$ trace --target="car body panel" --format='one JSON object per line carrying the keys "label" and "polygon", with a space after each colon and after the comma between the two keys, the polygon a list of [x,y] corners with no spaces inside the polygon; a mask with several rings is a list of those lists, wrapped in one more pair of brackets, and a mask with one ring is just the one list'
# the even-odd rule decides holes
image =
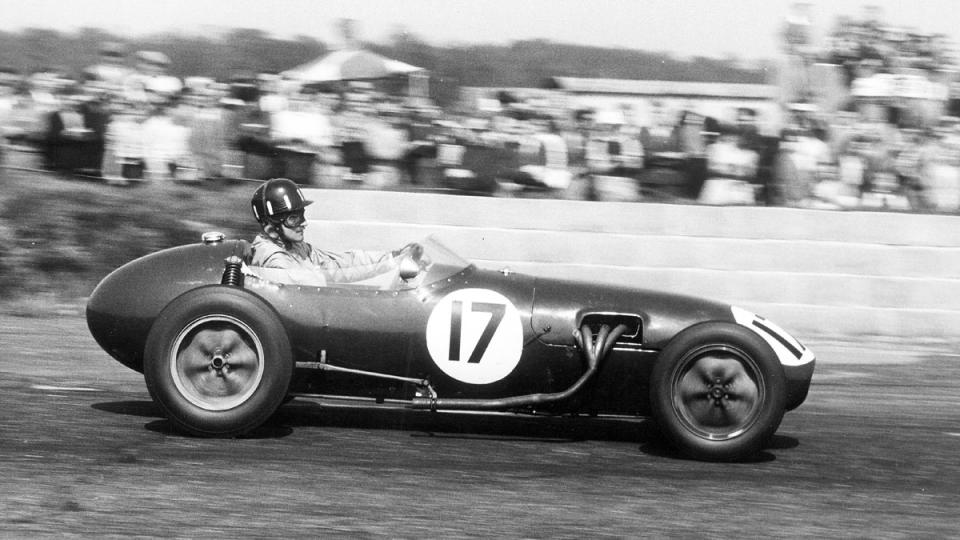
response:
{"label": "car body panel", "polygon": [[[350,372],[297,368],[291,392],[387,399],[410,399],[417,388],[400,380],[423,380],[443,398],[490,399],[529,394],[562,392],[578,380],[588,368],[574,336],[578,328],[624,323],[628,329],[601,363],[592,382],[573,398],[546,409],[619,414],[646,414],[648,407],[648,379],[659,350],[683,329],[707,321],[737,322],[731,306],[691,297],[629,287],[537,278],[517,273],[479,269],[436,246],[430,247],[437,260],[413,282],[386,289],[362,285],[311,286],[282,284],[260,278],[249,267],[242,288],[268,302],[286,330],[297,365],[336,366]],[[198,287],[221,283],[227,257],[249,258],[249,242],[214,241],[168,249],[130,262],[107,276],[92,293],[87,306],[88,326],[99,345],[121,363],[142,373],[145,342],[151,328],[165,306],[180,295]],[[805,398],[813,368],[812,352],[808,362],[785,366],[789,409],[798,406]]]}
{"label": "car body panel", "polygon": [[233,255],[241,256],[249,245],[242,241],[230,241],[211,244],[195,244],[176,247],[153,253],[125,264],[104,278],[92,292],[87,304],[87,322],[93,336],[104,350],[127,367],[142,372],[143,349],[148,333],[160,311],[176,297],[200,286],[220,283],[224,267],[224,259]]}
{"label": "car body panel", "polygon": [[572,333],[588,314],[602,314],[640,317],[643,344],[646,349],[660,349],[679,331],[695,323],[710,320],[734,321],[728,306],[707,300],[655,291],[569,281],[541,280],[536,282],[536,304],[533,319],[534,327],[542,331],[549,328],[550,332],[543,332],[539,339],[549,344],[572,345]]}

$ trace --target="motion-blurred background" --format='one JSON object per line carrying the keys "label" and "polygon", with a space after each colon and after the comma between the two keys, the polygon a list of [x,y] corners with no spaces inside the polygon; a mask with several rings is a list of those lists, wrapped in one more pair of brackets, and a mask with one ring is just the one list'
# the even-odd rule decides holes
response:
{"label": "motion-blurred background", "polygon": [[[348,204],[388,209],[401,192],[458,197],[455,206],[481,226],[524,214],[544,232],[628,235],[641,238],[606,248],[599,264],[581,265],[584,255],[533,261],[534,270],[554,271],[563,263],[612,280],[656,260],[643,276],[649,285],[709,294],[783,310],[788,320],[867,318],[870,324],[849,327],[852,332],[946,336],[959,318],[957,261],[960,202],[960,97],[948,3],[931,0],[916,10],[895,2],[607,2],[597,7],[585,2],[438,2],[268,3],[105,2],[3,2],[5,20],[0,25],[0,184],[0,289],[6,310],[16,313],[73,312],[101,277],[133,257],[198,239],[201,232],[215,228],[235,237],[256,232],[246,204],[256,182],[279,175],[328,192],[332,211]],[[478,246],[479,260],[530,262],[530,250],[497,257]],[[568,218],[578,212],[611,217],[613,225],[587,220],[572,230]],[[759,292],[750,282],[788,283],[787,290]],[[411,201],[408,213],[424,212],[422,201],[446,205],[432,198]],[[710,238],[735,241],[725,255]],[[619,257],[632,249],[646,249],[647,258]],[[649,227],[625,226],[636,212]]]}

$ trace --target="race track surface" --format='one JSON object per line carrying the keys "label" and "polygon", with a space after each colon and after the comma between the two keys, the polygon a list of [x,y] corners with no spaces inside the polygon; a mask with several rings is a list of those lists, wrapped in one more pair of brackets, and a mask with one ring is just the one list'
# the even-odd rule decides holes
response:
{"label": "race track surface", "polygon": [[390,408],[360,408],[340,403],[297,400],[283,407],[271,424],[243,439],[207,440],[175,434],[150,401],[141,377],[111,360],[89,337],[82,316],[68,315],[51,318],[0,317],[0,530],[4,537],[64,536],[259,537],[443,538],[460,537],[563,538],[682,537],[816,537],[907,538],[956,536],[960,527],[960,359],[957,347],[862,343],[810,343],[820,360],[808,402],[786,416],[772,445],[757,460],[747,463],[699,463],[678,458],[664,444],[648,420],[535,418],[510,415],[437,414]]}

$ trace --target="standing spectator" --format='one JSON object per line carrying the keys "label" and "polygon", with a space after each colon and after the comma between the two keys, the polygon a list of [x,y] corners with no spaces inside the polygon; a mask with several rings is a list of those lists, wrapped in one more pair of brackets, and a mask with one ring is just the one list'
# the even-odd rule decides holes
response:
{"label": "standing spectator", "polygon": [[720,140],[708,147],[707,156],[708,177],[699,196],[699,202],[706,204],[741,204],[746,205],[755,203],[754,182],[758,164],[758,154],[744,146],[737,132],[729,131],[720,135]]}
{"label": "standing spectator", "polygon": [[823,162],[818,165],[816,181],[813,190],[813,197],[809,205],[815,208],[835,209],[856,207],[859,200],[859,193],[843,181],[840,175],[839,162]]}
{"label": "standing spectator", "polygon": [[141,90],[146,93],[158,94],[163,97],[170,98],[180,93],[183,88],[182,80],[167,73],[171,59],[164,54],[156,51],[141,51],[136,54],[137,62],[137,73],[132,76],[136,79],[130,82],[135,83],[134,90]]}
{"label": "standing spectator", "polygon": [[647,192],[669,197],[679,197],[692,200],[697,199],[707,178],[706,148],[707,140],[704,136],[706,117],[691,111],[686,107],[676,112],[670,108],[655,101],[652,105],[651,125],[645,127],[641,130],[640,137],[645,156],[645,170],[641,177],[642,186]]}
{"label": "standing spectator", "polygon": [[595,198],[590,191],[591,187],[586,158],[587,146],[591,131],[594,127],[594,110],[587,108],[582,108],[574,111],[572,115],[572,124],[562,132],[568,149],[568,164],[572,173],[571,186],[564,192],[567,198],[579,200]]}
{"label": "standing spectator", "polygon": [[284,109],[273,111],[270,115],[270,136],[278,152],[278,156],[282,161],[282,166],[277,168],[277,172],[299,183],[309,183],[313,181],[316,162],[319,156],[329,150],[333,145],[333,128],[327,114],[307,95],[299,94],[290,97]]}
{"label": "standing spectator", "polygon": [[105,151],[107,131],[111,120],[111,114],[108,101],[108,94],[104,91],[98,91],[89,100],[85,100],[80,106],[80,110],[83,120],[83,125],[91,134],[90,141],[87,147],[88,151],[84,161],[90,165],[85,168],[96,169],[100,175]]}
{"label": "standing spectator", "polygon": [[770,203],[791,206],[805,206],[813,195],[813,191],[817,181],[819,168],[822,164],[835,162],[826,141],[826,130],[815,124],[809,124],[808,128],[795,124],[785,129],[781,138],[780,151],[776,161],[774,180],[771,186]]}
{"label": "standing spectator", "polygon": [[912,208],[919,210],[930,208],[927,200],[922,179],[923,167],[922,168],[923,154],[929,153],[928,147],[930,137],[928,133],[911,130],[903,140],[893,162],[893,168],[898,179],[898,183],[905,194]]}
{"label": "standing spectator", "polygon": [[110,182],[124,182],[131,179],[142,179],[143,175],[145,150],[144,146],[143,123],[146,117],[146,105],[141,103],[130,103],[123,107],[113,116],[106,133],[106,146],[101,169],[103,177]]}
{"label": "standing spectator", "polygon": [[44,159],[45,167],[51,170],[66,172],[71,172],[85,168],[97,168],[90,163],[88,143],[93,139],[93,132],[85,126],[85,119],[81,109],[88,97],[80,93],[77,87],[68,87],[60,97],[60,107],[47,114]]}
{"label": "standing spectator", "polygon": [[148,118],[143,122],[144,160],[148,177],[152,179],[176,179],[180,167],[192,169],[194,164],[189,152],[189,129],[174,122],[169,112],[169,103],[164,101],[154,104]]}
{"label": "standing spectator", "polygon": [[862,194],[866,167],[864,156],[866,148],[870,143],[864,136],[856,135],[848,140],[846,144],[840,147],[837,159],[839,180],[844,186],[844,191],[852,197],[859,200]]}
{"label": "standing spectator", "polygon": [[245,162],[245,135],[242,127],[248,116],[248,107],[244,101],[237,98],[224,96],[219,99],[218,108],[222,125],[222,133],[223,163],[221,169],[222,176],[229,178],[243,178],[245,174],[244,166]]}
{"label": "standing spectator", "polygon": [[628,136],[623,132],[624,121],[620,111],[605,110],[597,113],[595,117],[595,128],[591,133],[587,143],[586,158],[593,196],[602,200],[610,199],[631,201],[639,198],[638,181],[636,177],[643,166],[644,149],[637,138]]}
{"label": "standing spectator", "polygon": [[259,74],[257,77],[257,87],[259,91],[258,106],[264,111],[268,113],[273,113],[289,109],[290,104],[286,95],[281,92],[281,82],[279,76],[270,74]]}
{"label": "standing spectator", "polygon": [[839,156],[847,147],[857,133],[855,128],[857,116],[857,113],[849,110],[841,110],[836,112],[828,128],[828,143],[834,155]]}
{"label": "standing spectator", "polygon": [[586,146],[594,120],[594,113],[592,109],[579,109],[574,112],[573,117],[574,124],[571,128],[564,131],[564,137],[566,141],[568,149],[568,158],[569,164],[576,174],[583,171],[586,167]]}
{"label": "standing spectator", "polygon": [[920,153],[920,179],[923,195],[923,199],[929,209],[944,212],[952,212],[960,209],[960,170],[958,164],[960,157],[957,153],[960,149],[952,144],[951,139],[946,138],[947,132],[942,130],[931,134],[928,144],[924,146]]}
{"label": "standing spectator", "polygon": [[650,156],[660,153],[674,153],[680,151],[680,134],[677,129],[679,115],[670,110],[667,106],[656,100],[651,103],[650,123],[642,128],[639,135],[641,144],[646,154]]}
{"label": "standing spectator", "polygon": [[369,136],[366,112],[366,106],[356,102],[348,102],[342,111],[337,117],[336,131],[342,157],[342,161],[347,170],[344,180],[364,183],[366,174],[370,171],[370,160],[367,148],[367,141]]}
{"label": "standing spectator", "polygon": [[99,62],[84,69],[83,75],[88,83],[94,81],[111,94],[118,95],[122,90],[127,79],[133,74],[133,70],[126,65],[126,49],[123,44],[116,42],[106,42],[101,45],[99,53]]}
{"label": "standing spectator", "polygon": [[372,165],[372,170],[367,180],[373,185],[380,187],[395,185],[400,183],[399,163],[409,148],[408,134],[401,124],[402,120],[397,109],[383,105],[380,109],[376,118],[372,118],[368,126],[369,136],[366,142]]}
{"label": "standing spectator", "polygon": [[209,179],[223,176],[223,167],[227,159],[227,147],[225,143],[225,134],[226,128],[223,108],[216,106],[217,95],[209,90],[202,90],[186,98],[191,105],[181,112],[190,114],[182,119],[189,132],[188,146],[190,154],[194,157],[199,177]]}
{"label": "standing spectator", "polygon": [[520,147],[520,154],[526,157],[519,170],[523,174],[514,178],[520,182],[528,182],[528,188],[562,191],[569,187],[572,179],[572,174],[568,167],[568,152],[566,142],[560,135],[555,123],[545,119],[532,119],[528,123],[533,131],[522,139]]}
{"label": "standing spectator", "polygon": [[6,73],[0,71],[0,143],[3,143],[3,138],[9,134],[14,132],[13,125],[13,119],[14,113],[17,103],[17,98],[12,77],[8,78]]}
{"label": "standing spectator", "polygon": [[903,146],[901,133],[892,126],[871,123],[859,128],[869,143],[864,145],[861,153],[864,163],[864,175],[861,193],[861,204],[870,207],[890,207],[905,208],[909,206],[906,197],[902,195],[894,164],[897,152]]}

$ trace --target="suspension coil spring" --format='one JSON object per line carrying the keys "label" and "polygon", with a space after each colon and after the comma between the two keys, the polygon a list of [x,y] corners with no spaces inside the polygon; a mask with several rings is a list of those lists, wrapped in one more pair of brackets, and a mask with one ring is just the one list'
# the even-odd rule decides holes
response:
{"label": "suspension coil spring", "polygon": [[236,256],[232,256],[225,259],[225,266],[221,281],[221,284],[226,285],[239,287],[243,287],[244,277],[241,268],[242,260]]}

